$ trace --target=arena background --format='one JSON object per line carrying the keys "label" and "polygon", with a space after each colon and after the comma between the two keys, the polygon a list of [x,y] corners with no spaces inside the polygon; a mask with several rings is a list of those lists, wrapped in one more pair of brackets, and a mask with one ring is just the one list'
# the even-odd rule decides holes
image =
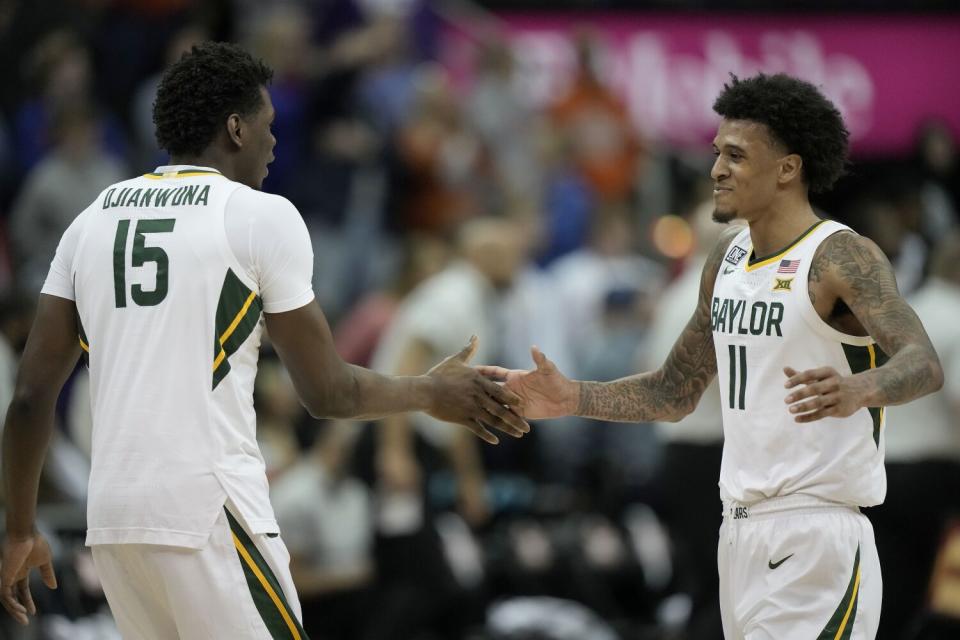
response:
{"label": "arena background", "polygon": [[[949,327],[936,339],[948,380],[936,402],[953,410],[950,433],[931,431],[930,405],[888,412],[888,499],[870,510],[885,574],[881,638],[960,638],[960,535],[955,522],[960,494],[960,331],[949,320],[960,307],[960,163],[960,14],[950,1],[771,2],[758,0],[560,1],[305,0],[298,2],[241,0],[0,0],[0,56],[6,76],[0,90],[0,406],[9,402],[17,360],[46,270],[63,229],[107,184],[165,163],[153,140],[150,109],[161,70],[193,43],[210,38],[240,42],[274,67],[276,157],[264,189],[287,196],[301,211],[315,241],[315,288],[345,359],[390,371],[421,371],[478,333],[481,360],[526,368],[529,344],[537,344],[572,377],[607,380],[658,365],[692,309],[691,284],[717,229],[709,220],[710,141],[718,121],[709,106],[730,74],[785,71],[816,83],[841,108],[852,135],[853,165],[835,189],[814,202],[824,212],[874,239],[894,262],[901,290],[912,298],[936,296],[931,321]],[[303,411],[282,368],[266,343],[256,393],[260,435],[277,509],[312,638],[372,640],[720,638],[714,554],[721,510],[716,487],[721,439],[717,396],[708,393],[696,415],[681,425],[610,425],[569,419],[540,424],[524,440],[490,448],[450,427],[404,417],[379,425],[313,421]],[[80,366],[60,398],[57,433],[43,478],[39,524],[54,542],[60,589],[33,588],[41,616],[25,629],[0,620],[0,639],[117,639],[83,538],[90,427],[87,374]]]}

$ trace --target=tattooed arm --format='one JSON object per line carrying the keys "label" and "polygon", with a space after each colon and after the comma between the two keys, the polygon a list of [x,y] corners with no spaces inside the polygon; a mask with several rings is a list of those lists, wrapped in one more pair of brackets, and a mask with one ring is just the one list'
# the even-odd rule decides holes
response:
{"label": "tattooed arm", "polygon": [[801,384],[807,385],[785,398],[792,413],[799,414],[796,421],[807,422],[830,415],[844,417],[863,407],[877,407],[905,403],[939,389],[943,383],[943,373],[937,356],[920,320],[899,294],[892,267],[880,249],[870,240],[850,232],[839,232],[826,239],[818,250],[810,271],[811,286],[818,285],[820,291],[845,303],[863,327],[890,358],[883,366],[844,378],[828,367],[799,373],[787,369],[788,389]]}
{"label": "tattooed arm", "polygon": [[711,302],[716,276],[729,244],[740,228],[725,230],[707,260],[702,273],[698,304],[693,316],[674,345],[665,362],[659,369],[608,382],[590,382],[569,380],[535,347],[532,354],[537,368],[531,371],[508,370],[498,367],[479,367],[485,375],[505,381],[508,388],[523,398],[522,416],[533,419],[574,415],[608,421],[640,422],[659,421],[677,421],[691,412],[696,406],[703,392],[716,374],[716,363],[711,324]]}

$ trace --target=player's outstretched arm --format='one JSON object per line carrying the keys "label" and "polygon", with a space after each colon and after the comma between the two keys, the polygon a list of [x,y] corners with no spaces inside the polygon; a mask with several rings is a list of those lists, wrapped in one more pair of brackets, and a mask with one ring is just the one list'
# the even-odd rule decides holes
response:
{"label": "player's outstretched arm", "polygon": [[730,242],[740,229],[732,228],[723,233],[703,268],[697,308],[660,369],[608,382],[573,381],[567,378],[535,346],[532,352],[536,368],[530,371],[512,370],[487,366],[478,369],[489,377],[501,381],[523,399],[522,416],[532,419],[558,417],[570,414],[607,421],[641,422],[658,421],[677,421],[692,411],[716,373],[716,360],[713,341],[710,309],[712,294],[717,272]]}
{"label": "player's outstretched arm", "polygon": [[305,407],[315,417],[374,419],[397,413],[423,411],[440,420],[461,424],[486,441],[495,444],[498,440],[486,427],[492,427],[517,438],[528,431],[530,426],[507,407],[516,407],[521,401],[517,395],[485,378],[467,364],[477,347],[476,336],[458,353],[448,357],[422,376],[387,376],[344,362],[336,352],[328,324],[318,304],[312,303],[290,312],[265,314],[267,331],[291,377]]}
{"label": "player's outstretched arm", "polygon": [[29,571],[37,567],[45,584],[52,589],[56,587],[49,546],[35,528],[35,517],[38,486],[44,458],[53,431],[55,409],[60,390],[76,364],[80,354],[75,305],[73,301],[49,295],[41,295],[35,320],[22,356],[13,397],[7,412],[3,436],[3,474],[7,508],[6,519],[6,535],[3,545],[0,572],[0,600],[7,611],[21,624],[27,624],[28,614],[35,615],[36,611],[29,589]]}
{"label": "player's outstretched arm", "polygon": [[871,240],[849,232],[839,232],[829,237],[818,250],[810,271],[810,281],[823,283],[847,305],[865,329],[890,358],[883,366],[850,376],[843,376],[829,367],[800,372],[786,367],[787,388],[797,388],[785,398],[798,422],[810,422],[827,416],[846,417],[862,407],[878,407],[905,403],[940,389],[943,383],[943,373],[937,355],[919,318],[900,295],[892,267],[880,249]]}

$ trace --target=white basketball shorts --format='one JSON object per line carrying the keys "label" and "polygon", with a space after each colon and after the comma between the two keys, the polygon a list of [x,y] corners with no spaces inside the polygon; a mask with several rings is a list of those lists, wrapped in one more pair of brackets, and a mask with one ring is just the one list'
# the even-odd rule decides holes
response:
{"label": "white basketball shorts", "polygon": [[859,509],[802,495],[792,495],[763,501],[748,506],[726,500],[718,550],[720,600],[724,634],[727,640],[846,640],[873,640],[879,625],[882,594],[881,572],[871,524]]}
{"label": "white basketball shorts", "polygon": [[110,607],[124,640],[226,640],[307,639],[301,625],[301,610],[289,570],[289,554],[279,536],[250,535],[232,514],[225,509],[217,521],[206,545],[200,549],[140,544],[107,544],[92,546],[93,559]]}

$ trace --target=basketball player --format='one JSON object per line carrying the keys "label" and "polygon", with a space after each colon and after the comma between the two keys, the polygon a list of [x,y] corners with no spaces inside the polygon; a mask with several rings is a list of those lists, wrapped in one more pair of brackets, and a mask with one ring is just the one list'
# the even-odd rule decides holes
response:
{"label": "basketball player", "polygon": [[881,576],[871,526],[858,507],[882,503],[886,487],[884,468],[884,406],[904,403],[941,388],[940,363],[918,318],[899,295],[890,265],[876,245],[840,224],[816,217],[807,194],[827,190],[844,171],[848,134],[838,111],[814,86],[785,75],[759,76],[726,84],[713,107],[723,118],[714,141],[714,219],[722,223],[742,218],[749,227],[727,230],[703,268],[697,309],[660,369],[610,382],[581,382],[569,380],[534,346],[534,371],[481,368],[522,397],[525,418],[542,418],[573,414],[597,419],[642,422],[679,419],[695,407],[706,385],[719,373],[725,440],[719,485],[724,506],[718,557],[723,631],[729,639],[874,638],[880,620]]}
{"label": "basketball player", "polygon": [[270,504],[263,460],[256,442],[252,391],[264,324],[308,411],[315,416],[370,418],[405,411],[424,411],[442,420],[463,424],[486,441],[497,442],[488,426],[518,437],[530,427],[504,407],[519,399],[467,366],[477,339],[423,376],[387,377],[344,363],[333,349],[330,332],[311,288],[313,256],[307,229],[297,210],[284,198],[259,192],[276,142],[269,129],[274,112],[266,87],[272,72],[235,45],[210,43],[196,47],[170,68],[160,83],[154,111],[158,142],[171,153],[172,165],[110,187],[82,212],[64,234],[44,287],[5,424],[3,463],[8,507],[0,591],[3,606],[22,624],[36,611],[28,587],[28,570],[37,566],[46,585],[56,586],[48,544],[35,528],[37,486],[58,394],[82,350],[90,369],[94,425],[87,538],[109,604],[124,638],[242,639],[305,638],[286,553]]}

